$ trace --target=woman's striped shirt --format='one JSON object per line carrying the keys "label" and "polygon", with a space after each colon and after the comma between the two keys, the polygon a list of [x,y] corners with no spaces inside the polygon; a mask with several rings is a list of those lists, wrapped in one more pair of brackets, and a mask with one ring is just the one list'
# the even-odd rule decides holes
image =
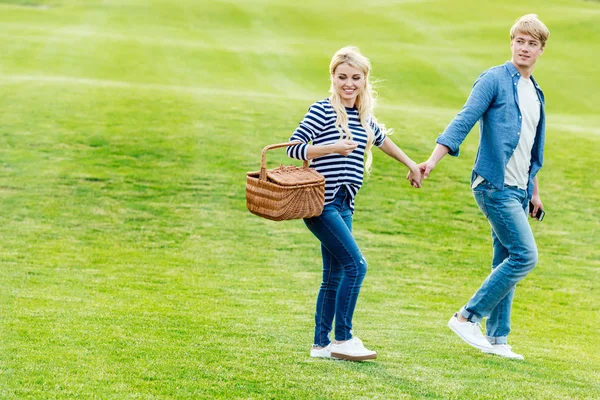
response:
{"label": "woman's striped shirt", "polygon": [[[367,133],[360,123],[358,110],[354,108],[345,108],[348,116],[348,125],[352,135],[352,139],[359,146],[347,156],[336,153],[330,154],[313,159],[310,167],[315,169],[325,177],[325,204],[331,203],[342,184],[346,187],[352,198],[350,206],[354,210],[354,198],[362,185],[364,170],[364,157],[367,140]],[[336,114],[328,98],[311,105],[307,113],[291,137],[289,141],[299,141],[303,143],[288,148],[287,153],[289,157],[301,160],[307,160],[307,148],[310,141],[314,145],[325,145],[332,144],[340,140],[340,132],[335,126]],[[368,121],[374,133],[374,145],[379,146],[383,145],[386,136],[373,121]]]}

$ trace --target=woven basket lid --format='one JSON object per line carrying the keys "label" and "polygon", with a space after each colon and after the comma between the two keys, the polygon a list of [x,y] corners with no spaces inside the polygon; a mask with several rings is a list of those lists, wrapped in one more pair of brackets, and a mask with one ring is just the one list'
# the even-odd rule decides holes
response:
{"label": "woven basket lid", "polygon": [[294,186],[310,184],[323,183],[325,178],[317,171],[311,168],[281,165],[280,167],[266,171],[268,179],[282,186]]}

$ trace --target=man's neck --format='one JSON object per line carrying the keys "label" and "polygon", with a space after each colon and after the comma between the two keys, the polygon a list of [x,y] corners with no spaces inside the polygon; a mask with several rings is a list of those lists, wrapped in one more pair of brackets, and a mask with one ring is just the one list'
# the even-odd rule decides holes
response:
{"label": "man's neck", "polygon": [[529,79],[531,76],[533,71],[533,67],[529,68],[524,68],[519,66],[513,61],[511,61],[515,67],[516,67],[520,74],[522,78]]}

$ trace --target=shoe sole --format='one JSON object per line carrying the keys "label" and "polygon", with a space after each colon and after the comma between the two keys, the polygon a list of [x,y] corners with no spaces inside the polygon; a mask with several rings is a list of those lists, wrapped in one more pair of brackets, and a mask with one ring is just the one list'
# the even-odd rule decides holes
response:
{"label": "shoe sole", "polygon": [[491,347],[481,346],[475,343],[473,343],[469,341],[464,337],[452,326],[451,322],[448,322],[448,327],[460,338],[466,343],[473,347],[478,349],[482,351],[486,350],[490,350],[493,351],[493,347]]}
{"label": "shoe sole", "polygon": [[317,358],[330,359],[334,359],[334,360],[338,358],[331,356],[312,355],[311,353],[310,357],[313,358]]}
{"label": "shoe sole", "polygon": [[523,356],[515,357],[511,357],[503,355],[492,350],[487,349],[483,350],[482,348],[482,352],[486,354],[496,355],[497,356],[509,359],[520,360],[524,360],[524,358]]}
{"label": "shoe sole", "polygon": [[353,356],[341,353],[336,353],[332,352],[331,355],[332,358],[350,361],[361,361],[375,359],[377,358],[377,353],[373,354],[361,356]]}

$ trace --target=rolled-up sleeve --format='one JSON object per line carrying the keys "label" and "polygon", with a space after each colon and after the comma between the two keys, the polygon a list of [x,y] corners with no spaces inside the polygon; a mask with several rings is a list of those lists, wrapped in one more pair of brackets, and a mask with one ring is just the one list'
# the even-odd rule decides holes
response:
{"label": "rolled-up sleeve", "polygon": [[374,145],[378,147],[382,146],[385,140],[386,136],[384,132],[381,129],[374,121],[370,121],[370,125],[373,131],[374,135]]}
{"label": "rolled-up sleeve", "polygon": [[290,141],[298,141],[302,143],[287,148],[287,155],[292,158],[302,160],[307,160],[307,152],[309,143],[313,141],[316,136],[322,131],[326,123],[326,116],[325,111],[322,105],[318,103],[314,103],[309,109],[305,116],[290,138]]}
{"label": "rolled-up sleeve", "polygon": [[475,81],[470,95],[462,109],[438,137],[436,143],[446,146],[450,149],[449,154],[455,156],[459,156],[459,148],[462,143],[477,121],[479,121],[495,98],[497,91],[497,81],[493,74],[486,71]]}

